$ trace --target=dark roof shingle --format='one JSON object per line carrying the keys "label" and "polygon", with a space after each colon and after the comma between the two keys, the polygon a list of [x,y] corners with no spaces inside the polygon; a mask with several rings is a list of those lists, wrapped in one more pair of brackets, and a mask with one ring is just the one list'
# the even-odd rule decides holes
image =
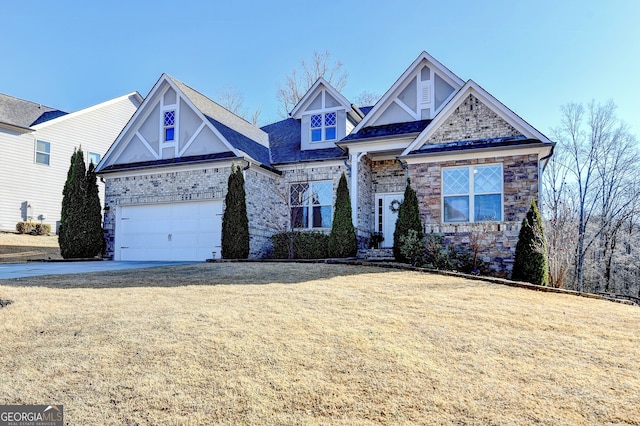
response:
{"label": "dark roof shingle", "polygon": [[27,128],[66,114],[68,113],[56,109],[48,107],[32,102],[16,98],[8,95],[0,94],[0,122],[19,127]]}
{"label": "dark roof shingle", "polygon": [[272,164],[276,164],[333,159],[345,157],[344,152],[338,147],[310,150],[301,150],[301,125],[299,121],[293,118],[289,118],[284,120],[264,126],[262,130],[269,134],[270,143],[271,159]]}
{"label": "dark roof shingle", "polygon": [[347,136],[340,142],[353,141],[357,141],[367,139],[393,136],[397,136],[414,133],[421,133],[431,122],[431,120],[421,120],[417,121],[400,123],[394,123],[377,126],[369,126],[362,129],[356,133]]}
{"label": "dark roof shingle", "polygon": [[420,149],[409,152],[409,155],[414,155],[432,153],[448,152],[464,150],[489,148],[506,147],[519,145],[536,144],[540,144],[541,141],[534,139],[529,139],[522,135],[518,136],[515,136],[469,140],[456,141],[437,144],[425,144]]}

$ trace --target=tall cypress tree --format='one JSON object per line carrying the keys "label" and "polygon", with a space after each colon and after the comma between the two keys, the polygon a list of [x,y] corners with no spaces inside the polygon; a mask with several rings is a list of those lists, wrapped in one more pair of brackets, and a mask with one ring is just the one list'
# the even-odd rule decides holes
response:
{"label": "tall cypress tree", "polygon": [[350,197],[345,174],[343,173],[340,178],[336,196],[336,202],[331,231],[329,238],[329,256],[338,258],[351,257],[357,255],[357,240],[352,220],[352,215]]}
{"label": "tall cypress tree", "polygon": [[523,219],[516,248],[514,267],[512,277],[515,280],[524,281],[539,285],[549,285],[549,277],[547,251],[547,246],[542,224],[541,216],[534,199],[532,199],[530,208],[525,218]]}
{"label": "tall cypress tree", "polygon": [[96,256],[102,252],[104,244],[104,240],[102,226],[102,219],[101,206],[99,197],[99,193],[95,171],[95,165],[90,163],[86,176],[86,189],[85,193],[86,199],[84,205],[85,213],[84,211],[86,232],[86,253],[84,257],[92,257]]}
{"label": "tall cypress tree", "polygon": [[228,180],[228,190],[225,199],[225,209],[222,221],[222,249],[221,253],[223,258],[246,259],[249,254],[249,238],[248,221],[246,205],[246,195],[244,187],[244,179],[240,165],[234,165]]}
{"label": "tall cypress tree", "polygon": [[399,207],[395,230],[393,238],[393,251],[395,259],[400,262],[409,262],[410,260],[403,256],[400,249],[402,245],[400,238],[407,235],[409,230],[412,229],[416,231],[418,240],[422,242],[423,234],[422,225],[419,214],[419,207],[416,193],[411,187],[409,178],[407,184],[404,195],[404,199]]}
{"label": "tall cypress tree", "polygon": [[58,239],[62,257],[66,259],[71,258],[80,258],[85,256],[84,243],[86,230],[84,224],[84,220],[85,212],[84,205],[86,197],[86,184],[85,179],[86,171],[82,149],[76,149],[72,155],[67,177],[63,191],[63,195],[61,215],[60,231]]}

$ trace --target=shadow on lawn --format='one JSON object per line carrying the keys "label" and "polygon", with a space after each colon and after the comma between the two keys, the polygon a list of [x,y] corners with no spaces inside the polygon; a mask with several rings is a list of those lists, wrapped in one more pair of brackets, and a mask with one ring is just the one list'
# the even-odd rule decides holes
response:
{"label": "shadow on lawn", "polygon": [[371,273],[388,273],[394,270],[389,269],[357,265],[343,265],[319,263],[272,262],[226,262],[224,263],[211,263],[156,267],[116,271],[95,272],[86,274],[56,275],[17,278],[4,281],[10,285],[16,285],[24,287],[75,288],[122,288],[145,287],[174,287],[196,285],[254,285],[277,284],[294,284],[317,280],[327,280],[335,277]]}

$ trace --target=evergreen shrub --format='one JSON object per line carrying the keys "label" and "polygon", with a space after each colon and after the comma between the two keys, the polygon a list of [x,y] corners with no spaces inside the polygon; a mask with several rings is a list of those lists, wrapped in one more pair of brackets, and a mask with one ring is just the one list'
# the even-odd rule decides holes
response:
{"label": "evergreen shrub", "polygon": [[357,240],[352,220],[352,215],[350,197],[345,174],[342,173],[337,190],[335,210],[329,240],[328,253],[329,257],[342,258],[357,256]]}
{"label": "evergreen shrub", "polygon": [[293,231],[277,233],[271,236],[273,248],[273,257],[277,259],[289,259],[289,241],[293,240],[293,249],[294,247],[293,259],[323,259],[328,257],[329,235],[315,231]]}

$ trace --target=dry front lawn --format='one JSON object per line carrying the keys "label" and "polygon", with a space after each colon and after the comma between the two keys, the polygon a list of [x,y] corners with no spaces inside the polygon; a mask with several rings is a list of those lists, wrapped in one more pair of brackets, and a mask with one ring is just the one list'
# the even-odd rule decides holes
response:
{"label": "dry front lawn", "polygon": [[196,265],[73,276],[56,276],[0,281],[0,298],[15,301],[0,311],[0,402],[8,404],[63,404],[68,424],[527,424],[640,424],[640,307],[565,295],[544,293],[452,277],[343,265],[270,263],[197,264]]}
{"label": "dry front lawn", "polygon": [[60,254],[57,235],[45,236],[37,236],[26,234],[20,234],[8,232],[0,232],[0,263],[18,263],[25,262],[29,260],[60,259],[62,258]]}

